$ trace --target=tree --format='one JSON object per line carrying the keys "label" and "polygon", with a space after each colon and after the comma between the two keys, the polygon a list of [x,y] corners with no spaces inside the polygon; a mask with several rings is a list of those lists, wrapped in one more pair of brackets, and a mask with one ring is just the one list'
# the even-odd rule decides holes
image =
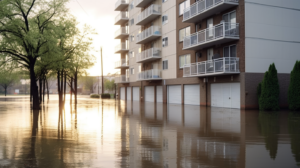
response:
{"label": "tree", "polygon": [[110,91],[114,90],[115,86],[115,81],[113,80],[105,80],[104,84],[104,88],[109,91]]}
{"label": "tree", "polygon": [[13,85],[13,84],[17,83],[19,79],[19,75],[18,72],[14,71],[11,69],[1,68],[0,71],[0,86],[2,86],[4,90],[5,94],[6,97],[7,93],[7,89]]}
{"label": "tree", "polygon": [[288,95],[289,109],[292,110],[296,111],[300,110],[300,61],[296,61],[295,65],[291,73],[290,82],[288,93]]}
{"label": "tree", "polygon": [[66,16],[67,10],[65,6],[68,0],[1,0],[0,5],[0,53],[5,53],[9,59],[6,61],[17,61],[19,65],[20,65],[28,70],[30,74],[30,80],[31,92],[33,99],[33,109],[39,109],[39,99],[37,83],[37,77],[35,71],[37,61],[42,60],[47,53],[51,51],[56,51],[57,45],[59,42],[57,36],[61,31],[60,27],[56,24],[60,17],[61,16]]}
{"label": "tree", "polygon": [[270,65],[269,69],[265,74],[264,78],[261,85],[261,94],[259,98],[259,106],[260,110],[271,110],[275,111],[280,109],[279,106],[279,84],[278,80],[277,71],[274,63]]}

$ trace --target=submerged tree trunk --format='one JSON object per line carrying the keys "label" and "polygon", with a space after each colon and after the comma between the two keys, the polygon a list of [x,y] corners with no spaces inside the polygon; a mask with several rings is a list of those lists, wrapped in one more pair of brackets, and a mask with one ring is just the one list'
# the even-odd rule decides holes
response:
{"label": "submerged tree trunk", "polygon": [[70,83],[70,105],[72,105],[72,101],[73,89],[73,79],[71,76]]}
{"label": "submerged tree trunk", "polygon": [[59,111],[61,111],[61,106],[62,108],[61,103],[61,99],[62,99],[61,95],[62,97],[61,93],[61,89],[60,85],[61,87],[60,82],[60,71],[58,71],[57,74],[57,81],[58,85],[56,86],[58,86],[58,90],[59,102]]}
{"label": "submerged tree trunk", "polygon": [[67,84],[66,77],[66,72],[64,72],[64,90],[63,95],[64,93],[64,99],[63,103],[65,106],[66,96],[66,82]]}
{"label": "submerged tree trunk", "polygon": [[37,85],[36,78],[34,70],[34,66],[30,66],[30,73],[31,91],[33,106],[32,106],[34,110],[38,110],[40,109],[39,98],[38,93],[38,89]]}
{"label": "submerged tree trunk", "polygon": [[49,87],[47,78],[45,78],[46,83],[47,87],[47,99],[49,102]]}
{"label": "submerged tree trunk", "polygon": [[45,96],[45,91],[46,87],[44,86],[46,86],[45,81],[45,77],[44,75],[43,82],[43,102],[44,104]]}
{"label": "submerged tree trunk", "polygon": [[40,77],[39,82],[39,102],[41,105],[42,101],[42,80]]}
{"label": "submerged tree trunk", "polygon": [[74,94],[75,96],[75,105],[77,105],[77,86],[78,88],[77,83],[78,81],[77,76],[77,70],[74,75],[74,86],[75,90],[74,88],[75,92]]}

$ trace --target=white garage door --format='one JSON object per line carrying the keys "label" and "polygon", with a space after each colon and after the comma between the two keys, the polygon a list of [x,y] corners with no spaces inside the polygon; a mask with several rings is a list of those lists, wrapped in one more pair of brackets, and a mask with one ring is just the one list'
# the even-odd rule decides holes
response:
{"label": "white garage door", "polygon": [[184,85],[184,104],[195,105],[200,105],[200,85]]}
{"label": "white garage door", "polygon": [[135,101],[139,101],[139,89],[140,91],[139,87],[133,87],[133,91],[132,89],[133,93],[133,100]]}
{"label": "white garage door", "polygon": [[220,107],[231,108],[235,108],[239,109],[240,107],[240,83],[223,83],[221,84],[212,84],[211,87],[211,103],[213,107]]}
{"label": "white garage door", "polygon": [[146,86],[145,89],[145,101],[148,102],[154,102],[154,86]]}
{"label": "white garage door", "polygon": [[131,87],[127,87],[127,100],[131,100]]}
{"label": "white garage door", "polygon": [[168,103],[173,104],[181,104],[181,85],[176,85],[172,86],[168,86]]}
{"label": "white garage door", "polygon": [[121,87],[120,90],[120,98],[121,100],[125,100],[125,87]]}
{"label": "white garage door", "polygon": [[156,98],[157,102],[162,103],[163,101],[163,91],[162,86],[157,86],[156,89]]}

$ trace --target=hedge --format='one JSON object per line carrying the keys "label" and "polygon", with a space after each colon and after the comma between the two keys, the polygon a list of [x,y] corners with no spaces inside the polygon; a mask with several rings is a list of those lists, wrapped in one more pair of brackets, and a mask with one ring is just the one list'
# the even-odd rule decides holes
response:
{"label": "hedge", "polygon": [[288,97],[289,109],[295,111],[299,111],[300,109],[300,61],[296,61],[295,65],[291,73],[290,78],[290,83],[288,93]]}
{"label": "hedge", "polygon": [[90,98],[99,98],[101,97],[97,94],[94,94],[90,95]]}
{"label": "hedge", "polygon": [[105,94],[101,94],[101,98],[104,99],[110,99],[111,98],[110,94],[104,93]]}

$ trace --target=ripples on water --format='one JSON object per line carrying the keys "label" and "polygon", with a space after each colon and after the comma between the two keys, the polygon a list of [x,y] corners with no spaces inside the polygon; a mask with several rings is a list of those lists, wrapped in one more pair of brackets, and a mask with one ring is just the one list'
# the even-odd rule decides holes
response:
{"label": "ripples on water", "polygon": [[66,102],[65,109],[59,118],[57,96],[51,96],[50,101],[44,105],[39,113],[30,112],[29,97],[20,97],[0,98],[0,167],[31,167],[54,168],[81,167],[102,167],[106,168],[117,167],[124,167],[137,168],[141,167],[184,168],[209,168],[218,167],[222,168],[237,167],[246,168],[273,167],[295,167],[300,166],[300,114],[284,112],[271,113],[252,111],[242,111],[234,109],[209,108],[194,106],[168,105],[148,103],[142,104],[135,102],[118,102],[111,100],[100,101],[83,96],[79,97],[79,103],[76,110]]}

